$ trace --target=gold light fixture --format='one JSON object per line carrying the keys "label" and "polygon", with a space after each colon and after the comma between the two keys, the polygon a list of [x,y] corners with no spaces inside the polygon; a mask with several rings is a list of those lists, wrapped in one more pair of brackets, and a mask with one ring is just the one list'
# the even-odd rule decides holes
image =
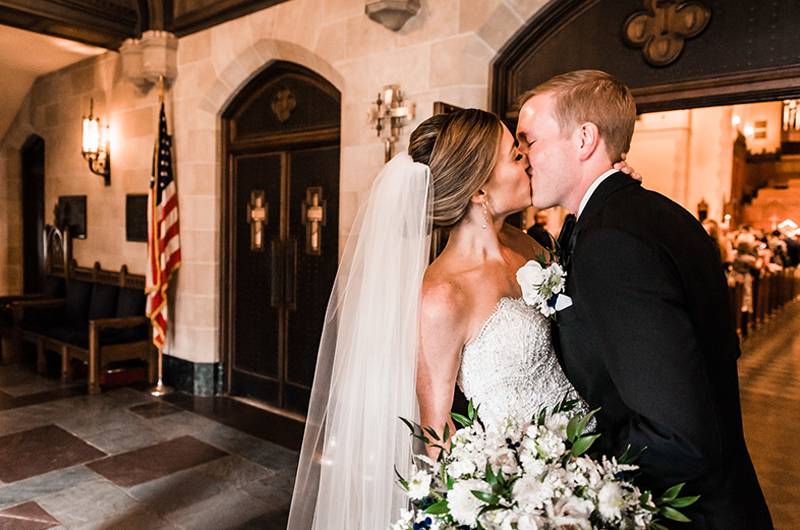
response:
{"label": "gold light fixture", "polygon": [[385,147],[385,161],[387,162],[392,158],[395,145],[402,131],[403,126],[415,118],[415,104],[406,100],[398,85],[386,85],[373,103],[369,115],[371,127],[376,129],[378,137],[383,138]]}
{"label": "gold light fixture", "polygon": [[108,125],[102,127],[99,117],[93,116],[93,99],[90,99],[90,104],[89,115],[82,118],[82,154],[85,160],[87,160],[90,171],[95,174],[103,177],[105,186],[110,186],[110,133]]}

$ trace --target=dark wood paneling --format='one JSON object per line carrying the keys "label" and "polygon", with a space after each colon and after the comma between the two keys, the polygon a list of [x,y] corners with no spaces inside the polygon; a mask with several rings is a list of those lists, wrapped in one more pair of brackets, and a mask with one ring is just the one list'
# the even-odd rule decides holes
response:
{"label": "dark wood paneling", "polygon": [[644,5],[638,0],[553,0],[525,26],[522,31],[503,48],[493,66],[492,105],[505,119],[515,120],[515,100],[522,93],[554,75],[576,69],[593,68],[608,71],[632,87],[640,112],[721,104],[737,101],[757,101],[800,95],[800,55],[797,51],[796,23],[800,18],[800,3],[774,0],[766,2],[741,2],[737,0],[706,0],[702,2],[711,9],[711,19],[706,29],[698,36],[685,41],[683,52],[672,64],[661,67],[652,66],[644,59],[641,49],[627,45],[622,36],[624,23],[631,14],[642,11]]}
{"label": "dark wood paneling", "polygon": [[0,0],[0,23],[32,31],[69,39],[111,49],[117,49],[124,39],[137,36],[139,27],[139,9],[138,0]]}

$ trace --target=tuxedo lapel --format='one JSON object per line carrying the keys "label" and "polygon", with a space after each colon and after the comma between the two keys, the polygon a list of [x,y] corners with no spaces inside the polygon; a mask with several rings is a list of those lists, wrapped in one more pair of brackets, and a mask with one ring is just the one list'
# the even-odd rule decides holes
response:
{"label": "tuxedo lapel", "polygon": [[632,185],[640,186],[642,183],[634,179],[622,172],[616,172],[604,180],[597,188],[588,201],[577,220],[575,230],[572,235],[573,245],[580,229],[586,226],[586,222],[600,210],[610,196],[622,189]]}

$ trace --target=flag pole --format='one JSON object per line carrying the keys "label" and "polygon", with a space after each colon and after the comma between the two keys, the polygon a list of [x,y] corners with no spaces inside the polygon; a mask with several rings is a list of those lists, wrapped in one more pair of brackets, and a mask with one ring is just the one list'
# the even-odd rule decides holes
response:
{"label": "flag pole", "polygon": [[[162,344],[158,346],[158,377],[156,385],[150,389],[150,395],[154,397],[162,397],[173,392],[173,388],[165,385],[163,382],[163,341]],[[165,97],[165,88],[164,77],[163,75],[158,78],[159,98],[159,104],[163,106]]]}

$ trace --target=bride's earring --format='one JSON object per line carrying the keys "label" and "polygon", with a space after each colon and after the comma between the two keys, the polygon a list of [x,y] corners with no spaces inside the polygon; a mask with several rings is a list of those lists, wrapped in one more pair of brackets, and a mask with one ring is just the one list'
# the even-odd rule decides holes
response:
{"label": "bride's earring", "polygon": [[484,202],[483,204],[482,202],[483,212],[483,220],[482,229],[488,229],[489,215],[487,203],[488,202]]}

